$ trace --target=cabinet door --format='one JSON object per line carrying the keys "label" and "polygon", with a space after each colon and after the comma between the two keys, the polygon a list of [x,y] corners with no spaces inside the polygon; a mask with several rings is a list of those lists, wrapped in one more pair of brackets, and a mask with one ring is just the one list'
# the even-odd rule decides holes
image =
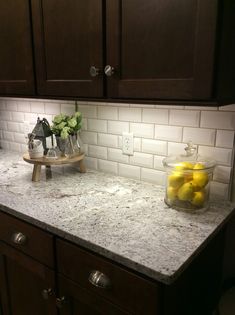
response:
{"label": "cabinet door", "polygon": [[45,291],[43,296],[43,290],[54,289],[54,272],[48,268],[5,244],[0,241],[0,298],[2,306],[3,315],[48,315],[56,315],[55,300],[53,296],[48,295],[48,300]]}
{"label": "cabinet door", "polygon": [[107,22],[107,63],[114,68],[114,74],[108,78],[108,97],[132,98],[178,99],[209,99],[212,95],[212,87],[216,22],[217,8],[217,1],[203,0],[110,0],[106,2]]}
{"label": "cabinet door", "polygon": [[102,4],[102,0],[88,0],[84,1],[74,0],[32,0],[32,16],[33,22],[36,66],[38,93],[42,95],[48,95],[90,97],[98,97],[103,95],[103,79],[101,73],[94,76],[89,75],[91,66],[101,70],[103,65]]}
{"label": "cabinet door", "polygon": [[0,1],[0,95],[32,95],[34,92],[34,85],[33,62],[32,52],[31,33],[30,13],[29,0],[9,0],[5,1]]}
{"label": "cabinet door", "polygon": [[59,274],[58,282],[59,288],[60,298],[57,299],[57,305],[60,310],[60,315],[121,315],[128,314],[124,312],[110,303],[101,298],[100,296],[81,287],[72,281],[60,275]]}

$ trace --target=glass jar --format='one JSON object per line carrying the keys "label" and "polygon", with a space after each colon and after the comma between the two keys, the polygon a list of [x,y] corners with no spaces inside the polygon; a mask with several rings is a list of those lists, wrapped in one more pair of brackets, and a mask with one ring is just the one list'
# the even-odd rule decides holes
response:
{"label": "glass jar", "polygon": [[186,153],[178,156],[169,156],[162,161],[167,173],[167,179],[165,197],[165,203],[174,209],[187,211],[198,210],[206,210],[209,205],[209,195],[210,183],[215,165],[215,161],[208,158],[203,158],[196,153],[196,149],[190,142],[185,149]]}

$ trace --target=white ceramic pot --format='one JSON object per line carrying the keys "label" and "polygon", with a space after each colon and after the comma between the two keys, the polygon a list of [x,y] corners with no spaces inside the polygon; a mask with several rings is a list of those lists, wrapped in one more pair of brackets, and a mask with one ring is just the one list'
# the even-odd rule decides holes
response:
{"label": "white ceramic pot", "polygon": [[28,149],[28,152],[31,159],[33,159],[40,158],[44,156],[44,151],[42,143],[40,140],[34,140],[34,147],[32,149]]}

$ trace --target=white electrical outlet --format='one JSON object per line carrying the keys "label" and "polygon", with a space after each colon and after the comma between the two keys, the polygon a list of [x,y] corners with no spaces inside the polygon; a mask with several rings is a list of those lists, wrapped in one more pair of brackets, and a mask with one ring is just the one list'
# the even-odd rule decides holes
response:
{"label": "white electrical outlet", "polygon": [[133,155],[133,133],[129,133],[123,132],[122,137],[122,150],[123,154],[129,155]]}

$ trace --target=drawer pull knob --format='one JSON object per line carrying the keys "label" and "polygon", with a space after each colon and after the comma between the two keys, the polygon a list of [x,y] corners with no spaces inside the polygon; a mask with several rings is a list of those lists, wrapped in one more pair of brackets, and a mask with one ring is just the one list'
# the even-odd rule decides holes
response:
{"label": "drawer pull knob", "polygon": [[67,301],[66,297],[63,296],[59,298],[56,298],[56,304],[57,308],[61,309],[67,302]]}
{"label": "drawer pull knob", "polygon": [[47,288],[47,289],[42,290],[42,296],[44,300],[48,300],[50,296],[54,295],[53,294],[53,290],[51,288]]}
{"label": "drawer pull knob", "polygon": [[101,72],[100,69],[95,67],[96,66],[91,66],[90,68],[90,72],[89,70],[91,77],[95,77],[100,75]]}
{"label": "drawer pull knob", "polygon": [[18,233],[14,233],[12,236],[12,242],[18,245],[24,245],[26,243],[27,239],[27,238],[23,233],[19,232]]}
{"label": "drawer pull knob", "polygon": [[111,282],[109,278],[106,275],[99,271],[95,271],[95,270],[91,272],[88,279],[91,284],[97,287],[105,289],[109,289],[111,286]]}
{"label": "drawer pull knob", "polygon": [[109,77],[110,77],[114,74],[115,70],[114,67],[110,66],[111,65],[106,65],[104,69],[105,75]]}

